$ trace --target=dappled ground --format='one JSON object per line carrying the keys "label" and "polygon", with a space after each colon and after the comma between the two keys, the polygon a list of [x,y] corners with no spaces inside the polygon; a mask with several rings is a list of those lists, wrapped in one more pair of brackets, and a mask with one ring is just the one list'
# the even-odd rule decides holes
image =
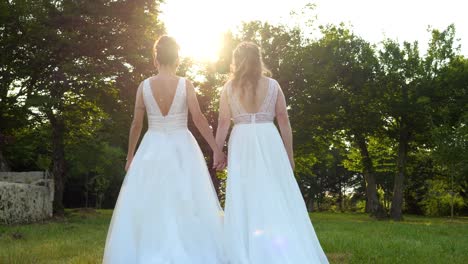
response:
{"label": "dappled ground", "polygon": [[[407,216],[404,222],[382,221],[375,221],[362,214],[320,213],[312,213],[311,217],[320,240],[331,263],[468,263],[468,218],[458,218],[453,221],[445,218],[431,218]],[[17,226],[0,226],[0,263],[48,263],[101,263],[102,254],[109,222],[112,211],[108,210],[98,210],[71,209],[67,211],[67,218],[57,219],[43,223]]]}

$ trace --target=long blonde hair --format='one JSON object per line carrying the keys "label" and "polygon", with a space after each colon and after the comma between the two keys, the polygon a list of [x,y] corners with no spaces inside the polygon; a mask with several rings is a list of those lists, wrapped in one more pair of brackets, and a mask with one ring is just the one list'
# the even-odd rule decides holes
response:
{"label": "long blonde hair", "polygon": [[233,61],[231,65],[231,73],[232,87],[239,92],[239,95],[244,98],[250,91],[252,101],[255,101],[259,79],[264,75],[271,75],[264,65],[261,54],[260,47],[254,43],[250,42],[242,42],[233,50]]}

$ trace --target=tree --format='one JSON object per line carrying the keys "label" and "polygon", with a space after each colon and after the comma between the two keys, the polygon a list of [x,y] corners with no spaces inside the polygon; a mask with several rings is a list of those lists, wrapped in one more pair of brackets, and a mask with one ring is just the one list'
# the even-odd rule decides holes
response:
{"label": "tree", "polygon": [[[52,172],[54,176],[55,186],[54,212],[58,215],[63,214],[63,195],[66,172],[65,139],[67,130],[66,121],[67,112],[74,108],[74,100],[94,101],[92,95],[97,96],[112,92],[113,86],[123,90],[132,87],[133,92],[143,74],[151,72],[151,48],[153,39],[163,31],[157,19],[159,2],[153,1],[84,1],[65,0],[52,2],[42,1],[10,1],[6,4],[8,9],[20,11],[18,18],[25,45],[19,48],[27,55],[28,66],[23,76],[29,80],[27,105],[38,110],[38,116],[46,119],[50,123],[52,144]],[[19,32],[19,28],[11,28],[12,32]],[[23,4],[28,7],[19,9]],[[86,116],[86,112],[81,115]]]}
{"label": "tree", "polygon": [[383,107],[388,136],[396,140],[398,148],[397,155],[397,171],[395,175],[391,212],[391,217],[395,220],[402,220],[404,186],[408,154],[413,143],[413,148],[424,142],[428,142],[426,133],[430,128],[432,114],[431,103],[436,94],[433,88],[434,82],[440,72],[454,57],[453,43],[454,39],[454,27],[452,26],[441,32],[433,30],[427,57],[421,58],[417,42],[413,43],[404,42],[402,46],[391,40],[383,41],[383,48],[379,53],[379,59],[382,66],[380,84],[384,93]]}
{"label": "tree", "polygon": [[[454,217],[455,201],[461,199],[460,195],[462,191],[467,185],[466,175],[468,174],[468,166],[466,162],[468,159],[468,103],[466,96],[468,89],[468,60],[457,55],[448,65],[442,69],[436,78],[433,86],[437,92],[437,99],[432,105],[434,112],[432,120],[431,137],[431,145],[434,147],[431,156],[434,160],[440,169],[440,175],[445,176],[438,179],[441,183],[437,185],[433,184],[432,186],[443,186],[448,187],[450,199],[450,216]],[[457,204],[464,204],[462,201]],[[445,179],[445,186],[443,182]]]}
{"label": "tree", "polygon": [[32,77],[27,74],[27,69],[30,61],[28,56],[31,56],[27,49],[30,45],[23,35],[30,23],[21,18],[28,8],[27,2],[11,3],[3,0],[0,4],[0,48],[2,51],[0,58],[0,171],[8,171],[11,169],[8,161],[8,157],[4,156],[4,149],[10,142],[16,140],[13,138],[14,130],[18,129],[27,125],[27,117],[29,112],[24,102],[28,92],[28,86],[30,86]]}
{"label": "tree", "polygon": [[341,135],[347,142],[352,142],[353,146],[359,150],[366,186],[367,207],[369,214],[380,219],[386,215],[378,198],[374,167],[368,148],[368,136],[376,135],[383,125],[380,111],[379,90],[376,82],[379,65],[372,46],[362,39],[356,36],[343,26],[330,26],[322,28],[323,37],[317,42],[309,45],[302,61],[308,88],[301,91],[301,113],[311,118],[303,121],[309,130],[322,131],[328,134]]}

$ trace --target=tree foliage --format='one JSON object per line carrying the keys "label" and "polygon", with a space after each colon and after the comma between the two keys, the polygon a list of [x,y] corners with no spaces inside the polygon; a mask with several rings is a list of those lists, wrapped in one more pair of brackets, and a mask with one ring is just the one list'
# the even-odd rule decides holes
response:
{"label": "tree foliage", "polygon": [[[419,43],[398,42],[387,38],[376,46],[357,35],[346,24],[317,26],[315,20],[308,20],[305,26],[275,25],[258,21],[246,22],[224,36],[224,43],[217,62],[197,62],[184,57],[177,73],[194,80],[202,110],[212,126],[216,127],[219,90],[228,78],[233,48],[241,41],[253,41],[261,46],[265,63],[284,91],[293,128],[297,179],[309,210],[364,211],[377,218],[391,217],[400,221],[404,212],[430,215],[467,214],[468,136],[468,59],[459,54],[453,24],[444,30],[430,29],[431,39],[426,53],[420,52]],[[49,1],[3,1],[0,5],[0,47],[2,51],[0,71],[0,169],[27,170],[52,169],[57,185],[56,213],[60,213],[64,206],[113,207],[124,175],[122,171],[134,98],[138,83],[154,72],[151,49],[154,39],[165,31],[159,19],[159,1],[100,0],[96,1],[73,0]],[[223,198],[226,175],[211,173],[219,196]],[[209,162],[211,153],[208,146],[194,128],[193,124],[189,124]]]}

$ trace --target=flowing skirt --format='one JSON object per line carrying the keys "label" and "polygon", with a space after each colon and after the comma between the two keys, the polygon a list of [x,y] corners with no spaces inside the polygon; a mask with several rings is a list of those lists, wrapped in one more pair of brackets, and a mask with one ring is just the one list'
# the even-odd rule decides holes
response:
{"label": "flowing skirt", "polygon": [[228,178],[226,196],[225,219],[225,244],[227,257],[230,264],[295,264],[328,263],[327,259],[320,245],[311,222],[303,199],[288,159],[281,137],[273,123],[259,123],[257,124],[236,124],[232,130],[229,145]]}
{"label": "flowing skirt", "polygon": [[224,257],[222,243],[222,212],[202,153],[195,139],[186,128],[169,133],[165,133],[149,130],[145,135],[124,180],[113,214],[107,237],[103,263],[110,264],[186,264],[190,263],[199,264],[215,264],[224,263]]}

